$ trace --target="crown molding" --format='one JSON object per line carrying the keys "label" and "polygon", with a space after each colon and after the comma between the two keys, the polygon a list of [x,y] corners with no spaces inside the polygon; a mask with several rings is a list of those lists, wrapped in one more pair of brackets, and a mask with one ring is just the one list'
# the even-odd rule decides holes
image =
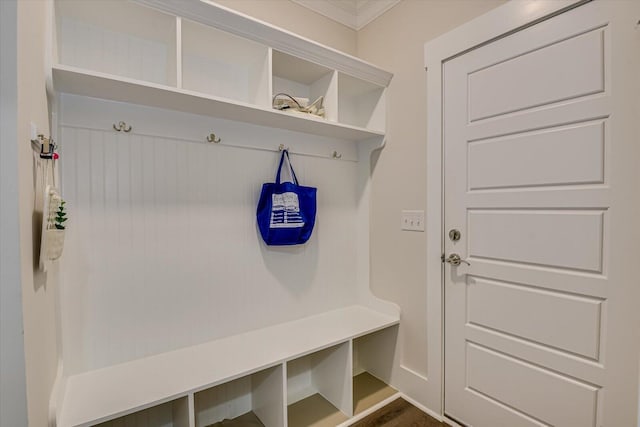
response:
{"label": "crown molding", "polygon": [[361,29],[392,8],[402,0],[357,0],[356,31]]}
{"label": "crown molding", "polygon": [[296,3],[357,31],[361,29],[368,24],[400,2],[402,0],[290,0]]}

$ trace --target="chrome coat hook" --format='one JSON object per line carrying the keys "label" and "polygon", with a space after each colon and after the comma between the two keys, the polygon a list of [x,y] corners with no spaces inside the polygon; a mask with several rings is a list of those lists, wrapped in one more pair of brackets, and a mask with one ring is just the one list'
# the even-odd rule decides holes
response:
{"label": "chrome coat hook", "polygon": [[342,158],[342,154],[338,153],[337,151],[333,151],[332,156],[333,159],[340,159]]}
{"label": "chrome coat hook", "polygon": [[123,121],[121,121],[117,124],[119,125],[113,124],[113,129],[119,132],[122,131],[127,132],[127,133],[131,131],[133,129],[132,128],[129,124],[129,126]]}
{"label": "chrome coat hook", "polygon": [[210,133],[206,138],[206,140],[210,143],[219,143],[221,142],[221,138],[217,137],[215,133]]}

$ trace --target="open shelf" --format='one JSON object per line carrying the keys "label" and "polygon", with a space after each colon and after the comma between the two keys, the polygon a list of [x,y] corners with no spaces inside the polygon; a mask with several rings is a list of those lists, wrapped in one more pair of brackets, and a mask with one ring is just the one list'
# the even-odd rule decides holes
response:
{"label": "open shelf", "polygon": [[189,415],[188,398],[184,397],[179,399],[136,412],[125,416],[101,423],[96,425],[96,427],[156,427],[160,426],[165,427],[189,427]]}
{"label": "open shelf", "polygon": [[[398,324],[399,317],[380,313],[362,306],[351,306],[321,314],[214,341],[71,376],[67,378],[65,397],[61,408],[57,427],[71,427],[87,425],[116,416],[135,412],[163,402],[170,396],[178,396],[205,389],[252,373],[336,345],[339,350],[335,356],[350,368],[344,353],[349,340]],[[348,387],[343,390],[346,401],[351,402],[351,391]],[[341,371],[342,381],[350,382],[350,369],[348,375]],[[330,357],[321,357],[322,360],[334,360]],[[343,412],[350,413],[350,408],[345,408]],[[340,365],[332,362],[333,367]]]}
{"label": "open shelf", "polygon": [[130,2],[117,2],[105,0],[56,0],[55,5],[57,44],[57,61],[62,64],[95,71],[166,85],[175,85],[177,72],[176,55],[176,17]]}
{"label": "open shelf", "polygon": [[195,411],[195,427],[219,426],[232,424],[232,421],[240,422],[257,421],[262,427],[281,427],[284,423],[283,366],[278,364],[277,366],[195,393],[194,397]]}
{"label": "open shelf", "polygon": [[381,402],[397,393],[393,387],[389,386],[395,353],[398,329],[396,325],[358,338],[353,340],[353,412],[357,414]]}
{"label": "open shelf", "polygon": [[[347,145],[344,160],[361,160],[384,140],[384,91],[393,75],[359,59],[210,2],[163,0],[53,0],[52,13],[49,93],[53,105],[70,107],[92,123],[86,129],[105,133],[104,123],[137,117],[146,123],[156,139],[170,129],[173,140],[201,140],[190,124],[192,117],[168,118],[178,111],[200,116],[192,119],[208,129],[210,118],[216,128],[228,127],[231,145],[262,149],[276,141],[283,144],[304,139],[300,153],[312,156]],[[71,344],[63,355],[64,371],[55,384],[51,422],[57,427],[84,427],[106,422],[109,427],[131,426],[200,427],[255,414],[265,427],[286,426],[288,404],[290,421],[313,425],[307,405],[330,411],[342,421],[353,413],[353,339],[399,324],[396,305],[374,298],[365,282],[369,252],[367,236],[370,166],[367,160],[355,165],[344,162],[328,162],[324,155],[302,165],[310,174],[325,171],[348,190],[337,194],[328,221],[355,222],[364,225],[351,236],[326,234],[338,245],[347,237],[351,240],[340,260],[360,260],[326,275],[323,269],[331,267],[325,244],[314,261],[318,275],[304,279],[309,291],[286,300],[284,310],[296,305],[298,320],[272,325],[286,317],[263,310],[252,321],[229,331],[225,328],[235,320],[225,315],[224,322],[195,322],[163,316],[176,329],[165,335],[165,327],[134,330],[96,314],[94,321],[98,336],[76,331],[75,314],[64,313],[61,329]],[[169,172],[186,173],[186,181],[209,182],[200,175],[214,170],[221,157],[206,165],[197,145],[178,145],[174,157],[180,166],[162,175],[172,182]],[[90,172],[97,182],[110,180],[111,166],[121,161],[118,171],[136,170],[131,144],[118,144],[130,138],[120,138],[97,164]],[[324,96],[325,118],[273,110],[271,100],[278,91],[313,100]],[[109,100],[108,115],[117,110],[118,118],[100,116],[99,125],[93,123],[96,111],[83,111],[81,97]],[[103,344],[102,331],[129,342],[107,357],[87,339]],[[203,319],[223,303],[233,312],[235,303],[246,305],[246,300],[207,299],[196,307]],[[346,290],[343,300],[339,294],[318,302],[315,296],[324,295],[327,282]],[[255,278],[244,275],[242,287],[244,293],[264,284],[259,274]],[[288,285],[288,277],[273,275],[274,298]],[[84,286],[82,280],[69,280],[68,303],[76,302],[73,290]],[[143,176],[144,182],[160,165],[162,157],[154,155],[152,165]],[[158,108],[157,115],[137,115],[142,109],[125,103]],[[275,258],[264,274],[280,273],[280,260]],[[104,307],[132,297],[119,295],[117,289]],[[76,311],[98,313],[94,305],[83,302]],[[143,357],[187,342],[200,344]],[[342,301],[378,307],[380,312],[357,304],[333,310]],[[55,114],[61,133],[69,128],[60,118],[73,115]],[[257,323],[271,326],[231,336],[224,335],[253,328]],[[172,338],[188,332],[195,337],[190,340],[174,342]],[[306,138],[276,129],[319,136],[323,138]],[[167,288],[157,290],[161,298],[172,299]],[[129,273],[123,285],[135,284],[137,277]],[[219,281],[231,283],[235,270]],[[233,152],[229,164],[241,158],[239,152]],[[143,135],[138,125],[131,138]],[[78,159],[86,147],[78,145]],[[81,95],[77,97],[57,96],[62,93]],[[194,306],[185,298],[186,310]],[[202,342],[212,336],[224,338]],[[138,199],[131,192],[131,204]],[[91,211],[83,219],[94,217]]]}
{"label": "open shelf", "polygon": [[205,25],[182,19],[182,87],[186,89],[265,107],[269,107],[271,103],[269,88],[269,51],[267,47],[246,39],[241,38]]}
{"label": "open shelf", "polygon": [[174,110],[243,122],[351,141],[359,141],[375,138],[379,139],[384,136],[384,132],[368,130],[354,126],[335,123],[308,115],[294,115],[274,110],[269,107],[263,108],[250,104],[176,88],[76,68],[57,64],[53,69],[53,81],[55,89],[60,92],[162,108],[170,108]]}
{"label": "open shelf", "polygon": [[325,119],[332,121],[337,121],[337,73],[332,69],[274,50],[272,58],[273,78],[273,96],[279,93],[285,93],[298,98],[306,98],[311,103],[321,96],[324,96]]}
{"label": "open shelf", "polygon": [[381,131],[385,130],[386,107],[385,100],[385,88],[350,76],[342,73],[338,73],[338,106],[339,116],[338,121],[341,123]]}
{"label": "open shelf", "polygon": [[[298,402],[314,395],[319,394],[338,410],[346,416],[351,416],[351,360],[350,341],[340,344],[287,362],[287,402],[289,406],[294,405]],[[305,420],[303,414],[297,414],[295,406],[293,412],[289,414],[290,427],[301,427],[313,425],[314,419]],[[296,420],[295,424],[291,425],[291,414]]]}
{"label": "open shelf", "polygon": [[363,372],[353,378],[353,398],[354,414],[358,414],[384,400],[396,394],[397,390],[367,372]]}

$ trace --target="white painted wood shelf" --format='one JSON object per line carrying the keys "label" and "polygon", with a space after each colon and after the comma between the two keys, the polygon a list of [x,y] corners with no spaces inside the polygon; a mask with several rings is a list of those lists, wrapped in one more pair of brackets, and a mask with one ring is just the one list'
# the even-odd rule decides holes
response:
{"label": "white painted wood shelf", "polygon": [[148,82],[86,70],[66,65],[56,65],[51,69],[55,90],[60,92],[162,108],[168,108],[179,111],[244,122],[259,125],[351,141],[359,141],[384,137],[384,132],[341,123],[333,122],[312,116],[284,112],[243,102],[218,97],[185,89],[179,89],[160,84]]}
{"label": "white painted wood shelf", "polygon": [[326,349],[398,324],[400,317],[387,315],[362,306],[351,306],[298,320],[206,343],[72,376],[67,379],[66,390],[57,427],[88,426],[176,400],[205,389]]}

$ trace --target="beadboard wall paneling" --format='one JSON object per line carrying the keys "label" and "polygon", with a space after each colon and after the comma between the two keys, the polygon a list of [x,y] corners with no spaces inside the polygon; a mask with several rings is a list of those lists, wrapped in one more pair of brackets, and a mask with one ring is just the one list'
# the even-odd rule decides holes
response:
{"label": "beadboard wall paneling", "polygon": [[[300,182],[318,187],[318,218],[312,238],[304,247],[265,247],[256,228],[255,211],[262,183],[273,180],[280,153],[227,146],[224,142],[277,148],[278,142],[293,146],[319,142],[309,140],[317,137],[273,130],[266,135],[260,127],[144,107],[65,95],[60,102],[62,120],[60,127],[62,186],[70,217],[62,269],[61,306],[65,371],[73,374],[159,353],[353,304],[356,300],[356,212],[358,200],[357,162],[307,156],[291,155]],[[207,135],[205,129],[220,129],[223,143],[214,145],[196,141],[194,134]],[[131,133],[116,132],[109,126],[123,118],[134,127]],[[319,146],[329,155],[329,144]],[[191,139],[181,141],[181,133]],[[153,135],[154,130],[166,136]]]}

